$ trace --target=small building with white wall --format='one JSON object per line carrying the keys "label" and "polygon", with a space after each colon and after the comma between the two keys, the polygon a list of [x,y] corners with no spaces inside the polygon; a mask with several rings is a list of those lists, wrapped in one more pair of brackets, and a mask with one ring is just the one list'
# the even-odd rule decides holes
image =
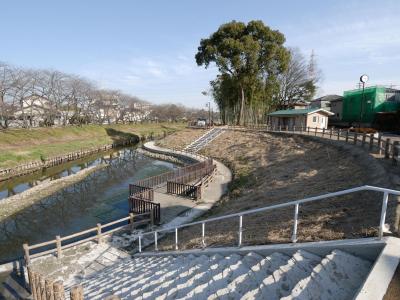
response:
{"label": "small building with white wall", "polygon": [[294,126],[299,128],[303,127],[304,128],[308,127],[313,128],[326,129],[328,125],[328,117],[334,115],[334,113],[328,111],[320,108],[310,108],[308,109],[297,109],[281,110],[273,112],[268,115],[268,124],[271,126],[277,127],[281,126],[283,128],[287,127],[291,128]]}

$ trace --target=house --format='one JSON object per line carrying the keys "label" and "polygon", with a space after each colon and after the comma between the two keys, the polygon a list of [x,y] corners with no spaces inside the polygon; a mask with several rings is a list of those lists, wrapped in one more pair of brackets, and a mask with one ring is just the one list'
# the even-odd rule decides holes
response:
{"label": "house", "polygon": [[331,111],[331,105],[332,101],[338,101],[342,99],[343,99],[343,97],[338,95],[332,94],[333,95],[328,95],[315,99],[310,102],[310,108],[321,108],[328,111]]}
{"label": "house", "polygon": [[303,100],[297,100],[293,102],[289,101],[283,101],[280,106],[280,108],[285,109],[304,109],[309,108],[310,102]]}
{"label": "house", "polygon": [[381,86],[372,86],[364,89],[364,93],[362,89],[351,90],[344,92],[343,103],[343,113],[342,120],[349,123],[358,122],[366,124],[372,124],[376,117],[376,113],[389,112],[395,112],[400,110],[400,91],[392,88],[388,88]]}
{"label": "house", "polygon": [[268,120],[269,125],[276,127],[280,126],[283,128],[287,127],[291,128],[294,126],[299,128],[302,127],[309,127],[322,129],[324,128],[326,129],[328,125],[328,117],[334,114],[333,113],[323,109],[319,108],[311,108],[307,109],[297,109],[281,110],[270,113],[268,116],[269,122]]}
{"label": "house", "polygon": [[328,119],[337,122],[335,121],[340,121],[342,120],[343,110],[343,97],[339,97],[330,101],[330,111],[335,115],[330,116]]}

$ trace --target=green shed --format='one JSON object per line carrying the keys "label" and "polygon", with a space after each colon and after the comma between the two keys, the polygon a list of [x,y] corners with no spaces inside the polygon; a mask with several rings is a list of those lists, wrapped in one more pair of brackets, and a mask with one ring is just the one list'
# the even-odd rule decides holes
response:
{"label": "green shed", "polygon": [[380,86],[365,87],[364,94],[364,98],[362,89],[352,90],[344,92],[343,103],[343,114],[342,121],[349,122],[357,122],[370,123],[374,122],[375,114],[379,112],[392,112],[400,109],[400,90],[397,90]]}

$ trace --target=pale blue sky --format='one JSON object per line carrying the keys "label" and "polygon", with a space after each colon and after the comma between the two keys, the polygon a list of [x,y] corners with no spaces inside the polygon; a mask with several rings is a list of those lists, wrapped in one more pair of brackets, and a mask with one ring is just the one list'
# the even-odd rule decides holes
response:
{"label": "pale blue sky", "polygon": [[313,48],[324,77],[319,94],[335,93],[342,94],[343,90],[354,88],[361,74],[366,73],[370,76],[370,84],[393,84],[400,88],[400,1],[350,1],[283,1],[232,1],[192,1],[188,0],[106,1],[96,0],[34,1],[2,0],[0,4],[0,60],[17,66],[55,69],[84,76],[95,81],[102,87],[119,89],[155,103],[178,102],[189,106],[202,107],[208,99],[200,93],[209,88],[209,81],[216,76],[216,70],[197,67],[194,58],[200,39],[207,36],[217,29],[220,24],[234,20],[245,21],[259,19],[274,29],[280,30],[287,38],[286,46],[299,48],[308,58]]}

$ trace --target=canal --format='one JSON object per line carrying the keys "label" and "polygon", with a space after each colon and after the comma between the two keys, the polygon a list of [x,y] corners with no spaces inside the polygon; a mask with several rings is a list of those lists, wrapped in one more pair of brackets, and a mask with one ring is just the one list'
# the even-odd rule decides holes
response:
{"label": "canal", "polygon": [[91,173],[83,180],[38,201],[33,205],[0,222],[0,264],[22,256],[22,244],[26,242],[32,244],[53,239],[57,235],[64,236],[94,226],[98,223],[105,223],[128,215],[128,185],[134,181],[165,172],[175,168],[173,164],[147,157],[137,151],[135,147],[129,147],[106,153],[102,153],[77,162],[73,162],[27,176],[20,177],[12,182],[4,182],[0,187],[3,187],[3,198],[7,197],[11,188],[13,193],[17,193],[46,180],[51,180],[75,173],[84,168],[106,162],[109,166]]}

